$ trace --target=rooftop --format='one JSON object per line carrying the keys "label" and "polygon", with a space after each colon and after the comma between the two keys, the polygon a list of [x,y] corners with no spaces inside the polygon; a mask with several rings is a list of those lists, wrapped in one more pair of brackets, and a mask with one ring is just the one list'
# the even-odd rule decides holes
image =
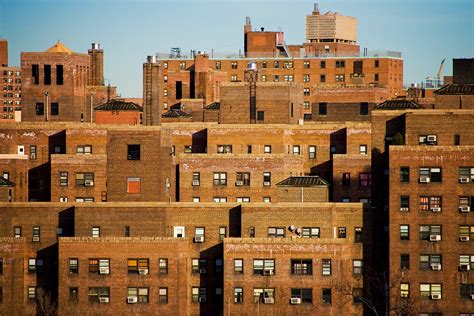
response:
{"label": "rooftop", "polygon": [[176,109],[172,109],[167,112],[163,114],[162,115],[163,118],[176,118],[183,117],[187,118],[192,116],[192,115],[183,111]]}
{"label": "rooftop", "polygon": [[65,46],[58,40],[58,42],[54,45],[45,51],[45,52],[54,53],[72,53],[72,50],[71,50]]}
{"label": "rooftop", "polygon": [[473,95],[474,93],[474,84],[456,84],[452,83],[454,84],[449,84],[442,87],[439,90],[435,91],[435,94],[442,95]]}
{"label": "rooftop", "polygon": [[204,109],[211,110],[216,110],[220,109],[220,102],[214,102],[204,107]]}
{"label": "rooftop", "polygon": [[143,108],[138,105],[138,104],[121,100],[111,100],[106,103],[98,106],[94,109],[97,111],[115,111],[119,110],[124,111],[143,111]]}
{"label": "rooftop", "polygon": [[379,110],[396,110],[415,109],[424,109],[424,107],[416,102],[408,100],[388,100],[375,106],[374,109]]}
{"label": "rooftop", "polygon": [[2,177],[0,177],[0,187],[10,187],[15,186],[15,183],[9,180]]}
{"label": "rooftop", "polygon": [[290,177],[278,183],[277,182],[277,186],[284,186],[299,187],[320,186],[327,186],[330,184],[325,180],[323,179],[318,176],[293,176],[295,177]]}

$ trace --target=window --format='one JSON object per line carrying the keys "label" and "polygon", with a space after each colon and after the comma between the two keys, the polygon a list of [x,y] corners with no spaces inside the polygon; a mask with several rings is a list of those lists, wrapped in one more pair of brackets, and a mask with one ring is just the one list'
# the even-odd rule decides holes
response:
{"label": "window", "polygon": [[330,276],[332,272],[331,269],[331,259],[322,259],[322,275],[325,276]]}
{"label": "window", "polygon": [[359,154],[362,155],[367,155],[367,145],[363,144],[361,145],[359,145]]}
{"label": "window", "polygon": [[285,236],[285,227],[269,227],[268,230],[268,237],[271,238],[284,238]]}
{"label": "window", "polygon": [[220,227],[219,228],[219,240],[222,241],[227,237],[227,230],[226,226],[222,226]]}
{"label": "window", "polygon": [[68,186],[68,173],[66,172],[60,172],[60,186]]}
{"label": "window", "polygon": [[130,160],[140,160],[140,145],[138,144],[129,144],[127,147],[127,159]]}
{"label": "window", "polygon": [[253,262],[253,274],[256,275],[274,275],[275,273],[275,259],[254,259]]}
{"label": "window", "polygon": [[205,228],[203,227],[195,227],[195,232],[194,241],[197,242],[204,242],[205,236]]}
{"label": "window", "polygon": [[217,153],[219,154],[223,154],[232,153],[232,145],[217,145]]}
{"label": "window", "polygon": [[466,183],[474,181],[474,167],[460,167],[459,170],[459,182],[462,183]]}
{"label": "window", "polygon": [[109,274],[110,272],[110,259],[102,259],[93,258],[89,259],[89,273],[98,274]]}
{"label": "window", "polygon": [[43,259],[31,258],[29,258],[28,261],[28,272],[31,273],[41,273],[43,269],[44,265],[44,263]]}
{"label": "window", "polygon": [[433,283],[431,284],[427,284],[421,283],[420,286],[420,298],[423,299],[441,299],[442,293],[442,285]]}
{"label": "window", "polygon": [[35,226],[33,227],[32,236],[32,241],[35,242],[39,242],[40,240],[40,228],[39,226]]}
{"label": "window", "polygon": [[401,270],[405,270],[409,269],[410,263],[410,255],[408,254],[400,254],[400,268]]}
{"label": "window", "polygon": [[109,303],[110,295],[110,288],[108,287],[89,287],[88,292],[89,302],[94,303]]}
{"label": "window", "polygon": [[79,145],[78,147],[77,145],[76,153],[79,154],[92,154],[92,145]]}
{"label": "window", "polygon": [[441,269],[442,259],[441,255],[435,254],[437,255],[424,254],[420,254],[420,270],[428,270],[430,269],[435,270],[439,270]]}
{"label": "window", "polygon": [[167,304],[168,302],[168,288],[164,288],[160,287],[158,293],[158,303],[161,304]]}
{"label": "window", "polygon": [[335,81],[338,82],[344,82],[345,80],[345,75],[343,74],[336,74],[335,77]]}
{"label": "window", "polygon": [[327,115],[327,103],[319,103],[319,115]]}
{"label": "window", "polygon": [[422,183],[436,182],[440,182],[442,181],[442,177],[441,168],[420,168],[419,171],[419,177],[420,175],[419,182]]}
{"label": "window", "polygon": [[59,114],[59,103],[55,102],[51,102],[51,116],[58,116]]}
{"label": "window", "polygon": [[274,75],[274,82],[279,82],[279,75]]}
{"label": "window", "polygon": [[168,259],[164,258],[160,258],[159,261],[159,273],[160,275],[164,275],[168,274]]}
{"label": "window", "polygon": [[379,60],[375,60],[374,63],[374,68],[379,68]]}
{"label": "window", "polygon": [[437,241],[441,240],[441,226],[439,225],[421,225],[420,228],[420,240],[424,240]]}
{"label": "window", "polygon": [[148,288],[140,287],[128,287],[127,296],[128,299],[132,298],[136,298],[137,299],[137,303],[148,303],[149,301],[149,296],[148,298],[149,293],[149,289]]}
{"label": "window", "polygon": [[462,241],[469,241],[469,240],[473,241],[474,239],[474,226],[462,225],[460,226],[459,227],[459,240]]}
{"label": "window", "polygon": [[264,153],[269,154],[267,153],[272,153],[272,149],[271,145],[264,145]]}
{"label": "window", "polygon": [[94,173],[76,173],[76,185],[84,186],[86,187],[90,187],[94,186]]}
{"label": "window", "polygon": [[315,145],[311,145],[309,146],[308,147],[308,153],[309,157],[307,158],[312,159],[316,159],[316,147]]}
{"label": "window", "polygon": [[35,145],[31,145],[30,148],[30,160],[36,160],[36,147]]}
{"label": "window", "polygon": [[4,274],[3,273],[3,258],[0,258],[0,275]]}
{"label": "window", "polygon": [[223,260],[219,258],[215,260],[215,272],[218,273],[222,273],[223,269]]}
{"label": "window", "polygon": [[420,211],[430,211],[437,212],[441,211],[441,204],[442,198],[439,196],[420,196],[419,202],[420,204]]}
{"label": "window", "polygon": [[291,61],[285,61],[284,63],[284,67],[282,68],[288,69],[292,69],[294,66],[293,62]]}
{"label": "window", "polygon": [[355,233],[354,238],[356,243],[360,243],[363,242],[363,238],[362,227],[355,227]]}
{"label": "window", "polygon": [[244,270],[243,269],[243,259],[234,259],[234,274],[243,274]]}
{"label": "window", "polygon": [[249,229],[249,237],[251,238],[255,238],[255,227],[253,226],[252,225]]}
{"label": "window", "polygon": [[363,260],[355,259],[357,260],[353,260],[353,274],[357,274],[358,275],[363,274]]}
{"label": "window", "polygon": [[404,183],[408,183],[410,179],[410,171],[409,167],[400,167],[400,182]]}
{"label": "window", "polygon": [[279,61],[274,61],[274,68],[279,68]]}
{"label": "window", "polygon": [[231,62],[231,68],[233,69],[237,69],[238,65],[238,63],[236,62]]}
{"label": "window", "polygon": [[264,82],[268,81],[267,80],[267,76],[266,75],[262,75],[261,77],[261,81]]}
{"label": "window", "polygon": [[307,303],[311,304],[312,302],[312,288],[292,288],[291,291],[291,298],[299,298],[302,304],[303,303]]}
{"label": "window", "polygon": [[32,74],[33,80],[35,85],[38,85],[39,83],[39,65],[35,64],[33,64],[32,67]]}
{"label": "window", "polygon": [[343,173],[342,176],[342,186],[350,186],[350,173]]}
{"label": "window", "polygon": [[193,172],[193,175],[192,186],[200,186],[200,172]]}
{"label": "window", "polygon": [[164,74],[163,79],[164,82],[168,82],[168,77],[169,76],[165,75]]}
{"label": "window", "polygon": [[293,75],[284,75],[284,81],[287,82],[293,82],[294,80],[294,79]]}
{"label": "window", "polygon": [[44,103],[38,102],[37,101],[35,109],[37,111],[35,112],[37,116],[40,116],[44,115]]}
{"label": "window", "polygon": [[291,274],[296,275],[312,275],[312,260],[310,259],[291,259]]}
{"label": "window", "polygon": [[409,200],[409,196],[400,196],[400,211],[409,211],[410,202]]}
{"label": "window", "polygon": [[400,297],[403,298],[408,298],[409,296],[409,283],[401,283],[400,286]]}
{"label": "window", "polygon": [[265,119],[265,112],[263,111],[257,111],[257,121],[264,121]]}
{"label": "window", "polygon": [[250,186],[250,172],[237,172],[236,175],[236,180],[235,185],[238,186]]}
{"label": "window", "polygon": [[21,226],[15,226],[14,229],[14,238],[21,238],[22,234],[22,230]]}
{"label": "window", "polygon": [[305,238],[320,238],[320,228],[318,227],[303,227],[302,230],[302,237]]}
{"label": "window", "polygon": [[192,302],[195,303],[200,302],[198,303],[203,303],[207,301],[207,288],[205,287],[193,287],[192,290]]}
{"label": "window", "polygon": [[186,70],[186,62],[180,62],[179,65],[180,65],[180,69],[182,70]]}
{"label": "window", "polygon": [[206,274],[207,272],[207,259],[201,258],[202,259],[195,258],[193,259],[192,260],[192,273]]}
{"label": "window", "polygon": [[321,74],[320,77],[320,81],[321,83],[325,83],[326,81],[326,76],[323,74]]}
{"label": "window", "polygon": [[[470,283],[472,284],[460,284],[460,296],[463,300],[464,299],[472,300],[472,296],[474,295],[474,284]],[[471,315],[467,314],[468,315],[470,316]]]}
{"label": "window", "polygon": [[409,225],[400,225],[400,240],[409,240]]}
{"label": "window", "polygon": [[303,64],[303,68],[305,69],[309,69],[310,67],[310,61],[304,61]]}
{"label": "window", "polygon": [[29,286],[27,290],[27,296],[29,301],[33,301],[37,299],[36,298],[37,290],[35,286]]}
{"label": "window", "polygon": [[310,75],[308,74],[304,74],[303,77],[303,82],[310,82]]}
{"label": "window", "polygon": [[238,80],[238,79],[237,75],[231,75],[231,77],[230,81],[233,82],[237,82]]}
{"label": "window", "polygon": [[368,103],[367,102],[364,102],[360,103],[360,115],[368,115],[369,113],[368,107]]}
{"label": "window", "polygon": [[76,287],[70,287],[69,290],[69,301],[72,302],[77,302],[78,300],[78,288]]}
{"label": "window", "polygon": [[310,102],[308,101],[304,101],[303,104],[305,110],[306,108],[306,110],[310,109]]}
{"label": "window", "polygon": [[127,193],[132,194],[139,194],[141,191],[141,179],[139,178],[135,178],[135,177],[133,178],[127,178]]}
{"label": "window", "polygon": [[337,61],[336,62],[336,68],[344,68],[345,66],[345,61],[339,61],[341,60]]}
{"label": "window", "polygon": [[267,68],[267,62],[265,61],[263,62],[262,63],[262,68]]}
{"label": "window", "polygon": [[130,237],[130,226],[124,226],[124,237]]}
{"label": "window", "polygon": [[243,292],[243,288],[241,287],[238,287],[234,288],[234,303],[239,304],[243,303],[243,297],[244,299]]}
{"label": "window", "polygon": [[198,203],[200,202],[200,197],[193,197],[193,202]]}
{"label": "window", "polygon": [[44,65],[44,85],[51,85],[51,65]]}
{"label": "window", "polygon": [[225,197],[214,197],[213,200],[214,202],[219,203],[225,203],[227,202],[227,198]]}
{"label": "window", "polygon": [[374,74],[374,81],[378,82],[379,80],[379,74]]}
{"label": "window", "polygon": [[323,288],[322,291],[322,303],[325,304],[331,304],[332,302],[332,296],[331,289],[329,288]]}
{"label": "window", "polygon": [[263,202],[266,203],[271,203],[271,197],[263,197]]}
{"label": "window", "polygon": [[469,212],[473,207],[474,209],[474,196],[469,197],[465,196],[460,196],[459,199],[459,211],[462,212]]}
{"label": "window", "polygon": [[273,288],[254,288],[253,297],[253,302],[255,303],[259,303],[272,304],[276,301],[274,300],[275,296],[275,289]]}
{"label": "window", "polygon": [[91,233],[92,231],[92,237],[96,237],[96,238],[100,237],[100,227],[92,227]]}
{"label": "window", "polygon": [[220,68],[221,70],[221,61],[216,61],[215,64],[215,69],[219,70]]}
{"label": "window", "polygon": [[214,172],[213,176],[213,180],[214,186],[226,186],[227,184],[227,173],[225,172]]}
{"label": "window", "polygon": [[128,270],[128,274],[136,274],[145,275],[149,273],[149,259],[145,258],[128,258],[127,262]]}
{"label": "window", "polygon": [[460,135],[459,134],[455,134],[454,137],[454,145],[460,145],[461,143]]}
{"label": "window", "polygon": [[363,187],[370,187],[371,185],[371,173],[360,173],[359,176],[359,185]]}

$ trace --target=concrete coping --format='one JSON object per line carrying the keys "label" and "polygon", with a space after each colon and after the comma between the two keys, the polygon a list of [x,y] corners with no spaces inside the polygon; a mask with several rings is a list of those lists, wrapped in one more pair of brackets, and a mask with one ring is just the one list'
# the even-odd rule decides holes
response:
{"label": "concrete coping", "polygon": [[189,243],[191,239],[187,238],[167,237],[98,237],[100,238],[94,237],[59,237],[59,243],[75,243],[79,242],[96,243],[111,243],[115,242],[126,243]]}
{"label": "concrete coping", "polygon": [[[226,244],[296,244],[294,243],[301,244],[349,244],[353,246],[356,245],[353,240],[348,239],[332,238],[304,238],[294,236],[296,237],[278,238],[224,238],[224,248]],[[362,246],[362,243],[359,244]]]}
{"label": "concrete coping", "polygon": [[393,145],[395,146],[390,146],[390,151],[405,151],[428,152],[438,152],[442,151],[442,152],[465,151],[470,151],[474,150],[474,145],[451,146],[427,146],[425,145],[421,146],[417,145],[413,146],[405,145]]}

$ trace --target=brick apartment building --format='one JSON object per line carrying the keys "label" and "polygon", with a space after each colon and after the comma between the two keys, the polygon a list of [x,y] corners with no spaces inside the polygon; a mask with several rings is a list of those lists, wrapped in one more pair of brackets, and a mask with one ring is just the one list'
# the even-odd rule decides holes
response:
{"label": "brick apartment building", "polygon": [[9,66],[8,59],[8,41],[3,39],[0,42],[0,82],[2,83],[3,91],[0,95],[0,101],[3,106],[3,110],[0,114],[0,121],[21,121],[21,70],[19,67]]}
{"label": "brick apartment building", "polygon": [[[371,108],[376,104],[403,94],[403,60],[398,52],[378,52],[370,53],[365,50],[361,53],[359,47],[356,43],[355,18],[330,13],[323,15],[314,12],[307,20],[308,42],[302,45],[285,45],[282,32],[253,31],[248,17],[244,29],[244,55],[192,52],[189,56],[182,54],[180,50],[175,50],[168,54],[149,56],[143,66],[144,107],[146,125],[160,125],[161,115],[174,106],[180,107],[190,99],[195,100],[194,107],[205,109],[215,103],[222,105],[233,99],[224,89],[239,89],[243,82],[250,82],[246,75],[250,64],[253,70],[257,70],[258,76],[253,77],[252,82],[258,82],[256,90],[249,84],[249,98],[263,94],[272,98],[272,91],[259,91],[269,83],[285,83],[289,85],[295,84],[303,95],[302,103],[293,105],[303,108],[303,118],[329,121],[353,119],[368,120]],[[271,108],[259,110],[266,113],[267,123],[279,123],[278,118],[271,118],[275,113],[288,112],[288,103],[284,106],[274,102],[282,97],[274,95]],[[246,98],[232,109],[221,107],[218,122],[227,122],[222,117],[235,115],[245,107]],[[315,20],[321,20],[321,24],[336,23],[327,27],[336,31],[323,34],[313,34]],[[193,120],[199,121],[207,118],[195,113]],[[261,102],[256,101],[256,107],[259,108]],[[317,40],[314,36],[322,36]]]}
{"label": "brick apartment building", "polygon": [[22,120],[28,122],[57,121],[91,122],[93,109],[97,105],[102,104],[115,97],[116,91],[115,87],[105,86],[103,74],[103,51],[98,44],[93,43],[87,54],[74,52],[58,41],[55,45],[43,52],[21,52],[22,90],[23,90],[22,101],[26,105],[22,110]]}

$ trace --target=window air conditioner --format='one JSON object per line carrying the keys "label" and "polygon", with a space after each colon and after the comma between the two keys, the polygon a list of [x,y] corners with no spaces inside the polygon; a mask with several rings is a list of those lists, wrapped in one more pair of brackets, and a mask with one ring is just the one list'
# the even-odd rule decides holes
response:
{"label": "window air conditioner", "polygon": [[193,180],[192,182],[192,186],[199,186],[200,185],[200,181],[198,180]]}
{"label": "window air conditioner", "polygon": [[274,274],[274,270],[272,269],[264,269],[262,272],[263,275],[266,276],[270,276]]}
{"label": "window air conditioner", "polygon": [[101,267],[103,268],[99,268],[99,274],[109,274],[109,268],[107,267]]}
{"label": "window air conditioner", "polygon": [[207,272],[206,268],[200,268],[199,271],[200,274],[206,274]]}
{"label": "window air conditioner", "polygon": [[470,182],[470,178],[468,177],[463,176],[459,177],[459,182],[462,183],[468,183]]}
{"label": "window air conditioner", "polygon": [[204,236],[195,236],[194,238],[194,242],[197,243],[203,243],[204,241]]}
{"label": "window air conditioner", "polygon": [[437,141],[437,136],[435,135],[428,135],[426,138],[426,142],[429,143],[436,143]]}
{"label": "window air conditioner", "polygon": [[461,242],[465,242],[469,241],[469,236],[460,236],[459,239]]}
{"label": "window air conditioner", "polygon": [[419,182],[422,183],[428,183],[430,182],[430,178],[426,176],[422,176],[419,178]]}
{"label": "window air conditioner", "polygon": [[409,208],[407,207],[404,207],[400,208],[400,211],[404,212],[408,212],[409,210]]}
{"label": "window air conditioner", "polygon": [[39,242],[40,241],[40,237],[36,236],[32,238],[32,241],[35,242]]}
{"label": "window air conditioner", "polygon": [[266,186],[270,186],[271,184],[271,183],[267,181],[262,183],[264,184],[262,185]]}
{"label": "window air conditioner", "polygon": [[471,212],[470,211],[470,206],[460,206],[459,209],[460,212],[465,213]]}
{"label": "window air conditioner", "polygon": [[441,212],[441,207],[432,207],[431,210],[433,212]]}
{"label": "window air conditioner", "polygon": [[437,271],[441,270],[441,264],[437,263],[432,263],[431,265],[431,269]]}
{"label": "window air conditioner", "polygon": [[142,269],[138,269],[138,273],[141,275],[147,275],[149,271],[149,270],[145,268],[140,268]]}
{"label": "window air conditioner", "polygon": [[237,186],[243,186],[243,181],[236,181],[235,184]]}
{"label": "window air conditioner", "polygon": [[462,271],[469,271],[470,269],[470,265],[468,264],[460,264],[459,266],[459,270]]}
{"label": "window air conditioner", "polygon": [[272,298],[269,297],[268,298],[264,298],[264,304],[274,304],[274,298],[270,297]]}
{"label": "window air conditioner", "polygon": [[440,300],[441,298],[441,294],[431,294],[431,299],[434,300]]}
{"label": "window air conditioner", "polygon": [[130,304],[134,304],[138,302],[138,298],[135,296],[129,296],[127,299],[127,303]]}
{"label": "window air conditioner", "polygon": [[99,300],[100,303],[109,303],[109,297],[100,297]]}
{"label": "window air conditioner", "polygon": [[294,305],[301,304],[301,298],[291,298],[290,301],[290,303]]}
{"label": "window air conditioner", "polygon": [[208,300],[204,297],[199,297],[198,300],[199,303],[204,303]]}
{"label": "window air conditioner", "polygon": [[430,241],[440,241],[441,239],[441,235],[430,235]]}

